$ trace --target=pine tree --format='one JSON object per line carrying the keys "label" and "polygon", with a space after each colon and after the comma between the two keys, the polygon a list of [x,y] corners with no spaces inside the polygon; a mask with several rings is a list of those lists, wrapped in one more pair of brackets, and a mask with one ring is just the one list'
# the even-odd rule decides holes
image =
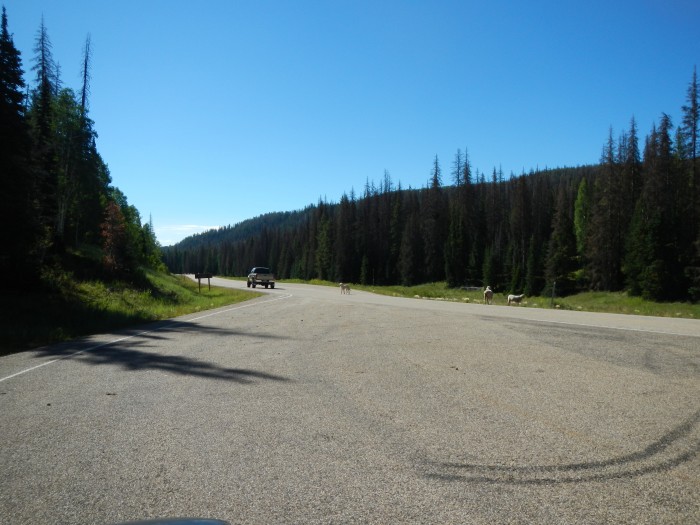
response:
{"label": "pine tree", "polygon": [[[76,246],[82,242],[94,242],[103,210],[103,203],[108,195],[111,178],[106,165],[97,151],[94,124],[88,115],[89,108],[90,74],[92,54],[90,37],[88,34],[85,44],[81,69],[82,84],[79,99],[73,96],[68,106],[76,129],[72,132],[70,150],[73,154],[73,160],[63,163],[64,174],[73,176],[68,178],[72,183],[73,195],[64,226],[66,230],[66,240]],[[59,129],[59,135],[67,133]],[[72,174],[67,170],[68,166],[72,169]]]}
{"label": "pine tree", "polygon": [[641,195],[636,207],[628,240],[625,262],[625,271],[630,292],[652,300],[665,300],[681,297],[687,283],[682,278],[679,256],[679,236],[681,229],[674,206],[679,189],[677,171],[673,158],[673,145],[671,137],[672,124],[669,115],[663,114],[658,130],[654,128],[646,143],[643,162],[645,180]]}
{"label": "pine tree", "polygon": [[463,160],[462,169],[462,173],[461,182],[463,186],[468,187],[473,183],[471,170],[471,166],[470,162],[467,148],[465,148],[464,156]]}
{"label": "pine tree", "polygon": [[685,144],[686,158],[691,160],[691,185],[697,194],[699,182],[698,179],[700,168],[697,161],[700,148],[698,141],[698,134],[700,130],[700,96],[698,89],[697,70],[694,68],[692,79],[687,91],[687,105],[682,105],[683,119],[681,129]]}
{"label": "pine tree", "polygon": [[335,277],[331,275],[332,261],[332,250],[331,227],[330,220],[324,215],[320,221],[317,236],[317,245],[315,267],[316,265],[316,275],[318,279],[325,280],[331,280]]}
{"label": "pine tree", "polygon": [[642,173],[636,121],[634,117],[630,120],[630,128],[628,132],[625,136],[626,140],[623,148],[620,148],[619,155],[622,171],[621,228],[626,236],[629,231],[631,219],[633,215],[636,203],[641,193],[642,185]]}
{"label": "pine tree", "polygon": [[[155,229],[152,216],[149,216],[149,221],[143,225],[142,230],[143,256],[143,262],[147,267],[157,269],[163,269],[162,254],[159,243],[156,236]],[[222,261],[221,270],[217,273],[226,275],[229,273],[223,270],[228,267],[229,262],[225,256],[226,261]],[[226,255],[226,245],[220,247],[221,253]]]}
{"label": "pine tree", "polygon": [[624,248],[624,238],[621,225],[622,217],[621,201],[622,197],[620,166],[613,137],[612,130],[610,130],[608,140],[603,150],[601,161],[601,170],[595,182],[594,191],[594,200],[589,227],[589,237],[587,241],[589,248],[589,269],[591,285],[594,289],[607,290],[619,290],[622,284],[622,276],[621,271]]}
{"label": "pine tree", "polygon": [[537,244],[533,236],[529,241],[528,256],[526,268],[526,273],[523,292],[529,296],[534,296],[539,294],[543,286],[541,282],[542,278],[538,276],[538,269],[540,266],[538,258],[538,253]]}
{"label": "pine tree", "polygon": [[9,132],[11,125],[20,130],[23,126],[24,110],[24,97],[23,92],[24,84],[20,52],[15,47],[12,36],[8,29],[8,21],[5,7],[3,5],[0,32],[0,105],[1,117],[0,124],[2,124],[3,140],[0,146],[5,146],[12,136]]}
{"label": "pine tree", "polygon": [[587,178],[583,178],[580,183],[578,189],[574,212],[574,224],[576,240],[577,252],[581,260],[585,259],[587,251],[588,231],[591,209],[591,200]]}
{"label": "pine tree", "polygon": [[465,282],[465,266],[463,258],[465,252],[463,224],[461,210],[458,204],[453,199],[450,203],[450,216],[449,229],[444,251],[446,280],[449,287],[455,287]]}
{"label": "pine tree", "polygon": [[6,275],[11,276],[10,282],[25,283],[31,281],[30,277],[36,270],[32,253],[36,247],[38,233],[31,196],[33,174],[29,165],[30,151],[30,144],[25,114],[23,88],[25,87],[20,53],[16,48],[8,28],[8,21],[5,8],[3,6],[0,33],[0,184],[2,188],[0,204],[0,243],[3,253],[0,257],[0,270]]}
{"label": "pine tree", "polygon": [[433,169],[431,173],[430,186],[424,192],[424,201],[421,211],[425,269],[427,279],[431,281],[441,281],[444,277],[444,248],[448,230],[448,215],[441,184],[441,172],[437,155],[434,160]]}
{"label": "pine tree", "polygon": [[338,279],[345,282],[355,282],[358,277],[357,269],[359,262],[355,250],[355,238],[354,231],[356,220],[356,206],[355,202],[350,200],[345,193],[340,200],[336,223],[336,230],[335,235],[336,239],[335,248],[335,273]]}
{"label": "pine tree", "polygon": [[407,212],[407,218],[403,233],[399,257],[399,266],[401,278],[401,283],[405,286],[410,286],[423,282],[424,275],[423,268],[423,250],[419,227],[420,223],[417,203],[413,202],[409,204]]}
{"label": "pine tree", "polygon": [[80,93],[81,101],[81,107],[83,115],[87,114],[88,100],[90,89],[90,74],[92,53],[91,48],[91,38],[89,34],[87,35],[84,49],[82,66],[81,70],[82,86]]}
{"label": "pine tree", "polygon": [[530,201],[527,177],[523,175],[511,181],[510,185],[513,189],[510,196],[510,203],[509,230],[510,236],[509,243],[511,275],[510,290],[514,293],[518,293],[523,288],[528,256],[528,242],[532,234],[530,227]]}
{"label": "pine tree", "polygon": [[390,271],[389,282],[393,284],[400,282],[400,278],[399,263],[400,257],[402,236],[404,228],[405,219],[403,211],[403,202],[404,198],[400,183],[394,195],[391,211],[389,238],[390,245],[389,258],[389,263]]}
{"label": "pine tree", "polygon": [[65,243],[65,227],[69,216],[74,210],[76,197],[79,190],[78,168],[83,158],[83,148],[84,142],[81,137],[83,133],[83,120],[80,106],[76,103],[74,93],[69,89],[63,89],[55,99],[53,116],[54,120],[54,143],[57,156],[56,201],[55,236]]}
{"label": "pine tree", "polygon": [[126,221],[119,206],[116,202],[112,201],[107,204],[105,219],[102,225],[102,236],[103,240],[104,264],[105,269],[109,275],[116,276],[128,268],[129,264],[128,257],[128,251],[126,227]]}
{"label": "pine tree", "polygon": [[574,292],[574,281],[571,274],[575,269],[576,242],[573,231],[573,222],[570,216],[569,204],[566,197],[566,190],[563,183],[560,184],[552,227],[552,235],[549,243],[546,266],[546,289],[551,291],[556,283],[556,290],[559,295],[566,295]]}
{"label": "pine tree", "polygon": [[[57,195],[57,178],[56,155],[53,131],[54,117],[54,100],[58,87],[57,68],[52,56],[50,39],[42,17],[40,29],[37,34],[34,51],[35,55],[36,86],[32,93],[30,116],[31,132],[33,148],[33,157],[36,169],[35,186],[33,190],[36,199],[38,219],[42,232],[44,252],[56,243]],[[43,259],[43,253],[39,253],[39,258]]]}
{"label": "pine tree", "polygon": [[688,193],[688,202],[686,214],[688,222],[687,234],[684,240],[688,248],[684,272],[690,283],[689,293],[695,300],[700,299],[700,163],[698,156],[698,133],[700,126],[700,114],[697,71],[694,67],[692,79],[687,92],[687,105],[682,106],[683,116],[682,125],[679,129],[679,147],[685,153],[680,156],[687,179]]}
{"label": "pine tree", "polygon": [[453,175],[454,186],[457,187],[461,186],[462,182],[463,166],[463,159],[461,149],[458,148],[455,157],[453,164],[452,177]]}

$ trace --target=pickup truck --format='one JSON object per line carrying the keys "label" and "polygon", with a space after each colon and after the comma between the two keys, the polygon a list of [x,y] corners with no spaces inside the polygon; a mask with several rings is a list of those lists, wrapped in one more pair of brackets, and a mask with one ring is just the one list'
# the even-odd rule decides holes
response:
{"label": "pickup truck", "polygon": [[257,284],[263,285],[267,290],[268,286],[275,289],[275,277],[268,267],[253,267],[251,270],[247,278],[247,287],[251,287],[255,288]]}

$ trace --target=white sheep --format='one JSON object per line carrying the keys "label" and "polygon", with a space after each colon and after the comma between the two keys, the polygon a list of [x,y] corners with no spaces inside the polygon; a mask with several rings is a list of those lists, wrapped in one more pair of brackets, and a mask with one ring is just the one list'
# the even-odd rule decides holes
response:
{"label": "white sheep", "polygon": [[525,295],[523,294],[517,295],[509,294],[507,300],[509,306],[512,303],[516,304],[520,304]]}
{"label": "white sheep", "polygon": [[490,287],[491,286],[487,286],[483,293],[484,295],[484,303],[487,304],[491,304],[493,297],[493,292]]}

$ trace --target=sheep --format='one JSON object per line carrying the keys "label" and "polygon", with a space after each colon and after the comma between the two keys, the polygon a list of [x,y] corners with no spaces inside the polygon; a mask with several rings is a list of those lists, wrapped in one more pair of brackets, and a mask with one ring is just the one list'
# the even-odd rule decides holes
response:
{"label": "sheep", "polygon": [[491,304],[493,297],[493,292],[490,287],[491,286],[487,286],[483,293],[484,293],[484,304]]}
{"label": "sheep", "polygon": [[342,294],[350,294],[350,286],[346,283],[342,283],[341,281],[340,286],[341,295]]}
{"label": "sheep", "polygon": [[512,303],[516,304],[520,304],[525,295],[523,294],[517,295],[509,294],[507,300],[508,298],[508,306]]}

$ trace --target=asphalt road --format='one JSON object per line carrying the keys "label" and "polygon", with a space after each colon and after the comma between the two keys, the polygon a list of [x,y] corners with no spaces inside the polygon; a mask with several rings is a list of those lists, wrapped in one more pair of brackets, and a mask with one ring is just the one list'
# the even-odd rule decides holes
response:
{"label": "asphalt road", "polygon": [[[260,299],[131,330],[0,358],[0,524],[104,524],[155,517],[194,516],[223,519],[235,523],[700,523],[700,321],[580,313],[383,297],[357,291],[342,296],[338,289],[280,283]],[[213,279],[212,283],[245,288],[245,283]]]}

